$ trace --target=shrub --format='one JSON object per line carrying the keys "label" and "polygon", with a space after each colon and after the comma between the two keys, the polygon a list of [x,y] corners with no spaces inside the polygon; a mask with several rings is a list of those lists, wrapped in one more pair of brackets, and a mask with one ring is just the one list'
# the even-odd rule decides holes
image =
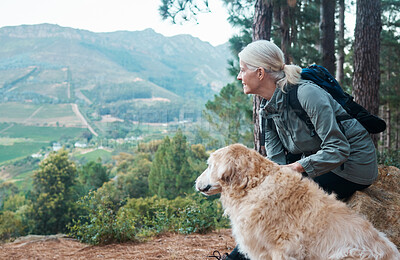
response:
{"label": "shrub", "polygon": [[119,205],[114,203],[109,196],[103,196],[99,197],[95,192],[90,192],[90,193],[77,202],[80,207],[85,213],[76,220],[74,218],[72,225],[67,226],[71,235],[79,240],[79,241],[91,244],[108,244],[114,242],[122,242],[130,240],[135,237],[133,233],[134,229],[133,220],[127,219],[120,221],[117,220],[116,216],[120,207],[123,202]]}
{"label": "shrub", "polygon": [[20,215],[14,212],[10,211],[5,211],[0,213],[0,241],[7,241],[11,239],[13,239],[25,234],[26,227],[24,224],[22,219]]}
{"label": "shrub", "polygon": [[168,232],[176,232],[185,234],[196,233],[206,233],[219,228],[224,228],[229,226],[228,220],[222,216],[222,207],[219,201],[206,198],[199,194],[193,194],[184,198],[178,197],[173,200],[169,200],[164,198],[160,198],[156,196],[149,198],[130,199],[124,207],[126,211],[126,217],[137,219],[136,223],[137,233],[138,237],[145,237],[148,235],[153,235]]}
{"label": "shrub", "polygon": [[205,233],[219,228],[223,228],[229,225],[228,220],[222,216],[222,208],[219,201],[203,197],[198,194],[190,195],[184,198],[178,197],[173,200],[164,199],[156,196],[144,198],[133,198],[128,200],[125,205],[115,205],[109,197],[103,195],[99,199],[97,192],[92,192],[80,201],[81,207],[85,208],[87,213],[74,222],[69,228],[70,234],[83,242],[94,244],[105,244],[114,242],[135,241],[142,241],[159,234],[167,232],[174,232],[186,234],[195,233]]}

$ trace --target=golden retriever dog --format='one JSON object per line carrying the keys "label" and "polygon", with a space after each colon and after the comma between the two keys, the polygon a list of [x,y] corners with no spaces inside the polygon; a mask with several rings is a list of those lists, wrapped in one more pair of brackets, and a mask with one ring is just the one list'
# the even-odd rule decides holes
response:
{"label": "golden retriever dog", "polygon": [[312,260],[343,259],[371,259],[400,260],[400,254],[395,245],[387,239],[385,235],[374,228],[370,222],[354,212],[342,202],[336,199],[334,195],[325,193],[316,183],[287,167],[281,166],[265,158],[252,149],[247,148],[240,144],[235,144],[220,149],[212,153],[208,161],[208,168],[196,179],[196,189],[206,195],[221,193],[221,201],[226,214],[230,218],[233,234],[241,252],[252,260],[284,260],[288,259],[297,260],[303,259]]}

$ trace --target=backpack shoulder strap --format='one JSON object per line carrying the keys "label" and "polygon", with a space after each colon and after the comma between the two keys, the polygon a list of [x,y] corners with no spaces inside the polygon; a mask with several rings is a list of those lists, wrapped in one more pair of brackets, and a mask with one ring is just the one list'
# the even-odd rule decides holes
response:
{"label": "backpack shoulder strap", "polygon": [[313,136],[316,134],[314,126],[311,121],[309,117],[301,105],[298,99],[298,91],[299,85],[294,85],[288,92],[287,97],[287,101],[288,103],[292,108],[296,114],[301,120],[305,122],[310,131],[310,135]]}

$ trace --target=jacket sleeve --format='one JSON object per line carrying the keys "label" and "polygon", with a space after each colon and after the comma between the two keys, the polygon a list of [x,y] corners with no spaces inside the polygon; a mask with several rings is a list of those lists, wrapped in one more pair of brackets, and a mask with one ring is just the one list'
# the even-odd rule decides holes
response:
{"label": "jacket sleeve", "polygon": [[[286,157],[284,148],[278,135],[276,131],[274,123],[271,121],[272,124],[266,123],[265,128],[266,129],[261,129],[261,131],[265,131],[265,145],[267,158],[280,165],[285,165],[286,163]],[[272,118],[267,120],[273,120]]]}
{"label": "jacket sleeve", "polygon": [[315,128],[317,134],[321,140],[321,149],[315,153],[298,161],[303,167],[308,175],[312,178],[337,168],[347,160],[350,153],[350,145],[347,139],[340,129],[336,119],[334,107],[336,101],[324,90],[316,86],[309,84],[302,84],[298,90],[298,95],[299,101],[303,108],[306,112]]}

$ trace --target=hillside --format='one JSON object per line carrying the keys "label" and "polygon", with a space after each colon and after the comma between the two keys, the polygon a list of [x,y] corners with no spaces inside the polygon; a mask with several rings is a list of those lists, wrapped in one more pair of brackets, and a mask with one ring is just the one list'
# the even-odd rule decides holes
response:
{"label": "hillside", "polygon": [[[189,35],[166,37],[150,29],[139,31],[122,31],[106,33],[97,33],[50,24],[8,26],[0,29],[0,176],[26,176],[31,169],[18,169],[19,166],[7,167],[24,161],[27,156],[43,156],[53,148],[53,143],[72,148],[76,142],[91,143],[91,149],[104,145],[108,145],[115,149],[115,139],[131,138],[127,141],[132,145],[139,140],[145,141],[162,138],[165,134],[198,122],[205,102],[216,94],[226,84],[232,80],[226,69],[231,55],[227,44],[215,47]],[[18,183],[25,183],[22,179],[18,179]]]}
{"label": "hillside", "polygon": [[[99,92],[112,88],[117,97],[133,98],[140,97],[162,97],[172,99],[183,97],[209,98],[225,84],[231,80],[226,70],[227,64],[227,59],[231,57],[227,44],[215,47],[208,43],[188,35],[182,35],[171,37],[165,37],[151,29],[133,32],[125,31],[106,33],[95,33],[88,31],[62,27],[50,24],[41,24],[0,28],[0,89],[3,95],[3,100],[19,100],[36,99],[49,102],[72,102],[83,101],[87,103],[105,101],[97,98]],[[126,89],[119,91],[123,86],[138,94],[126,97]]]}

